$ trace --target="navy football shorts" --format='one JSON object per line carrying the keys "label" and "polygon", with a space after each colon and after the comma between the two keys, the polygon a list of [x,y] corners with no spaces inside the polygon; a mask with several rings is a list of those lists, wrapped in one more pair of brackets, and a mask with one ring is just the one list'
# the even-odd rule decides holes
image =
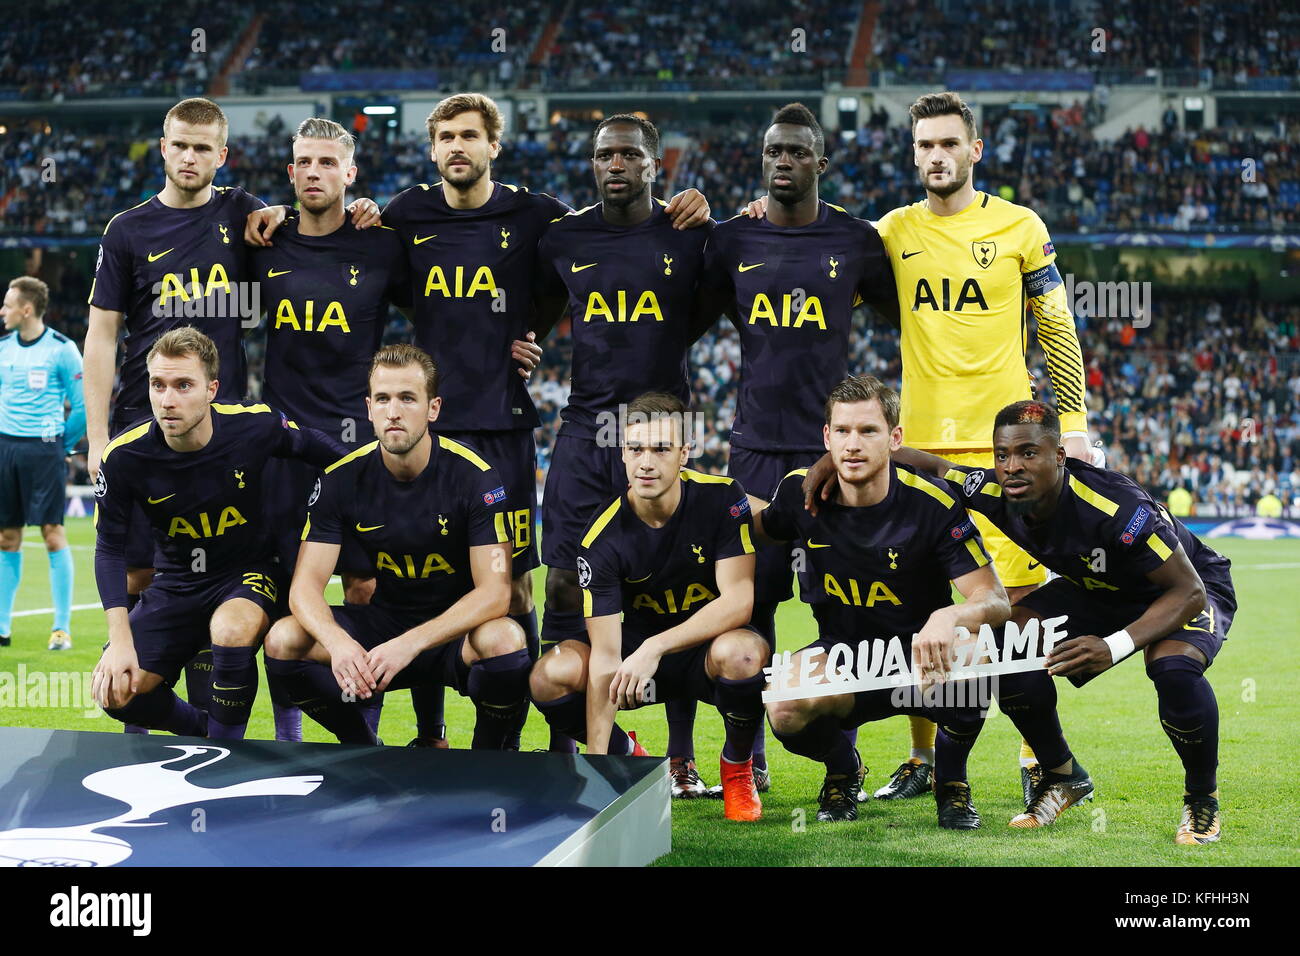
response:
{"label": "navy football shorts", "polygon": [[[379,605],[346,605],[330,607],[336,623],[364,648],[369,650],[431,619],[435,615],[390,609]],[[468,694],[469,665],[463,663],[462,648],[467,636],[463,636],[419,653],[390,683],[387,690],[401,690],[417,685],[440,685],[453,688],[463,696]]]}
{"label": "navy football shorts", "polygon": [[540,566],[535,534],[537,515],[536,465],[536,442],[532,429],[517,430],[444,432],[437,433],[470,447],[498,472],[506,492],[507,518],[512,530],[512,575],[516,576]]}
{"label": "navy football shorts", "polygon": [[67,469],[62,435],[49,442],[39,437],[20,437],[0,435],[0,527],[19,528],[30,525],[63,525],[65,514]]}
{"label": "navy football shorts", "polygon": [[[708,676],[706,662],[710,641],[699,645],[663,656],[654,675],[654,699],[645,703],[651,704],[688,699],[713,704],[715,699],[715,682]],[[625,660],[640,647],[651,634],[639,634],[623,628],[620,656]],[[585,634],[581,637],[569,638],[590,646],[589,637]],[[744,626],[758,637],[763,638],[754,628]]]}
{"label": "navy football shorts", "polygon": [[543,533],[542,538],[542,561],[548,566],[576,572],[576,561],[583,534],[601,509],[628,489],[627,474],[620,447],[604,447],[595,440],[567,434],[562,426],[556,439],[546,480],[542,506]]}
{"label": "navy football shorts", "polygon": [[203,575],[180,575],[169,572],[158,572],[149,588],[144,590],[129,617],[138,663],[141,669],[161,676],[168,685],[174,684],[185,665],[210,646],[210,624],[213,614],[221,604],[238,597],[254,602],[265,612],[272,623],[287,612],[287,584],[277,563],[272,562],[252,562],[240,571]]}
{"label": "navy football shorts", "polygon": [[[1021,598],[1017,603],[1033,610],[1044,618],[1067,615],[1069,619],[1063,629],[1071,636],[1091,635],[1103,638],[1125,628],[1140,616],[1144,610],[1129,603],[1109,603],[1104,596],[1083,589],[1063,578],[1056,578]],[[1205,655],[1208,668],[1222,647],[1236,611],[1236,596],[1216,588],[1207,588],[1207,607],[1194,619],[1165,638],[1190,643]],[[1097,674],[1084,678],[1069,677],[1070,682],[1080,687]]]}
{"label": "navy football shorts", "polygon": [[[793,470],[809,467],[821,458],[822,452],[764,452],[732,445],[727,475],[738,480],[747,493],[770,502],[783,478]],[[756,556],[755,603],[781,602],[792,597],[793,542],[759,548]]]}

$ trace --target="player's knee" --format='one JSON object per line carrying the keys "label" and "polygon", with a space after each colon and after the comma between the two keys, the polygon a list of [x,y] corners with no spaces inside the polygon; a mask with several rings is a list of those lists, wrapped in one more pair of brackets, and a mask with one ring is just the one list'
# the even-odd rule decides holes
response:
{"label": "player's knee", "polygon": [[0,530],[0,551],[12,552],[20,550],[22,538],[22,528],[4,528]]}
{"label": "player's knee", "polygon": [[530,687],[533,699],[537,701],[546,702],[576,691],[585,686],[584,662],[578,654],[568,648],[555,647],[542,655],[535,664],[530,675]]}
{"label": "player's knee", "polygon": [[510,616],[526,615],[534,610],[532,571],[525,571],[512,580],[509,612]]}
{"label": "player's knee", "polygon": [[709,650],[717,673],[728,680],[742,680],[758,675],[768,658],[768,645],[759,635],[747,630],[737,630],[725,633],[714,639]]}
{"label": "player's knee", "polygon": [[267,634],[264,644],[264,652],[266,656],[282,660],[295,660],[304,658],[312,645],[310,637],[294,617],[286,616],[275,623]]}
{"label": "player's knee", "polygon": [[581,590],[578,585],[578,577],[576,572],[557,568],[548,568],[546,583],[546,598],[548,606],[557,611],[564,613],[582,613],[582,601]]}
{"label": "player's knee", "polygon": [[791,734],[796,733],[805,727],[811,718],[811,709],[805,701],[782,701],[767,705],[768,718],[774,732],[778,734]]}
{"label": "player's knee", "polygon": [[213,645],[228,647],[245,647],[257,644],[261,629],[257,620],[249,620],[243,616],[215,616],[210,625],[210,637]]}
{"label": "player's knee", "polygon": [[516,652],[526,647],[525,633],[519,625],[508,617],[504,617],[491,620],[474,629],[470,636],[470,643],[477,656],[481,659],[497,657]]}

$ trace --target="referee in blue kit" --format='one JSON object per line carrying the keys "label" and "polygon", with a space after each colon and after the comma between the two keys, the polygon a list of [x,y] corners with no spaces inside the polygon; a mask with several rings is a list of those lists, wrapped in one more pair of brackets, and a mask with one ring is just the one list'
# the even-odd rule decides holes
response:
{"label": "referee in blue kit", "polygon": [[[25,525],[39,525],[48,551],[54,620],[48,650],[71,649],[70,626],[74,568],[63,525],[66,500],[66,459],[86,431],[82,379],[82,357],[75,343],[45,324],[43,318],[49,299],[49,287],[38,279],[24,276],[10,281],[0,309],[5,334],[0,339],[0,646],[9,646],[13,607],[22,571],[22,532]],[[70,404],[71,414],[64,420],[65,401]]]}

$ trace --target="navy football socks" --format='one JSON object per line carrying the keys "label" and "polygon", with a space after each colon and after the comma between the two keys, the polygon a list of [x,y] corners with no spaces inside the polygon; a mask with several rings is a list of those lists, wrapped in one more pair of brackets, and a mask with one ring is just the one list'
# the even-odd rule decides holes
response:
{"label": "navy football socks", "polygon": [[1217,700],[1209,683],[1204,676],[1204,666],[1187,655],[1176,654],[1157,659],[1146,667],[1147,673],[1156,686],[1160,723],[1184,765],[1186,792],[1193,796],[1210,796],[1217,788],[1217,762],[1219,719]]}
{"label": "navy football socks", "polygon": [[510,653],[477,661],[471,665],[467,685],[468,695],[475,704],[477,715],[472,742],[472,749],[504,749],[508,737],[518,727],[520,714],[528,705],[528,682],[532,662],[527,649],[521,649]]}
{"label": "navy football socks", "polygon": [[825,764],[829,774],[856,774],[858,767],[857,758],[845,735],[838,719],[830,716],[820,716],[800,730],[792,733],[782,733],[774,729],[774,734],[789,751]]}
{"label": "navy football socks", "polygon": [[764,679],[761,673],[750,678],[731,680],[720,677],[715,681],[714,702],[723,718],[726,737],[721,756],[730,763],[742,763],[751,758],[756,734],[762,723],[764,709],[761,697]]}
{"label": "navy football socks", "polygon": [[265,661],[269,682],[281,682],[287,692],[304,713],[336,736],[341,743],[377,744],[376,736],[366,722],[362,709],[355,703],[346,702],[330,667],[313,661],[287,661],[267,657]]}
{"label": "navy football socks", "polygon": [[1045,770],[1060,766],[1072,759],[1072,754],[1064,737],[1057,711],[1057,691],[1052,678],[1044,669],[1016,674],[1000,675],[997,696],[999,706],[1031,747],[1041,767]]}
{"label": "navy football socks", "polygon": [[104,710],[108,715],[125,723],[144,728],[166,731],[177,735],[202,737],[207,735],[208,720],[206,715],[178,697],[170,686],[161,684],[152,691],[136,696],[124,707]]}
{"label": "navy football socks", "polygon": [[231,646],[213,645],[211,650],[212,668],[211,693],[207,709],[209,717],[208,734],[211,738],[240,739],[244,737],[258,686],[258,670],[256,664],[257,645]]}

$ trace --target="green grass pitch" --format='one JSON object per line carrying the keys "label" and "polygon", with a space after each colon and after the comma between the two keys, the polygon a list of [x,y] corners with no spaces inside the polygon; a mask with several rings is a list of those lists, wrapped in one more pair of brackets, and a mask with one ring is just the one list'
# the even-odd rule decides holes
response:
{"label": "green grass pitch", "polygon": [[[832,825],[814,820],[821,768],[768,741],[774,788],[764,798],[764,820],[754,825],[724,821],[720,801],[677,802],[673,808],[673,852],[660,862],[667,865],[1107,865],[1180,866],[1300,864],[1300,853],[1288,814],[1295,802],[1287,797],[1293,732],[1300,723],[1300,696],[1296,692],[1300,643],[1290,631],[1300,620],[1300,542],[1217,540],[1213,544],[1234,561],[1234,577],[1241,606],[1225,649],[1209,672],[1221,711],[1220,772],[1223,840],[1205,848],[1175,847],[1172,840],[1180,812],[1181,768],[1157,722],[1155,693],[1139,662],[1131,661],[1080,690],[1058,681],[1062,721],[1072,747],[1097,781],[1097,801],[1068,811],[1056,826],[1042,831],[1012,831],[1005,824],[1021,808],[1017,735],[1004,716],[991,718],[970,760],[971,784],[984,824],[979,832],[953,833],[937,830],[932,798],[864,804],[857,823]],[[87,519],[71,519],[68,525],[77,571],[74,614],[71,652],[46,652],[50,615],[25,612],[50,607],[46,556],[35,529],[27,529],[12,648],[0,649],[0,725],[119,732],[116,722],[67,707],[19,706],[3,695],[19,673],[89,672],[106,634],[93,579],[93,531]],[[859,742],[874,790],[908,753],[908,721],[898,718],[861,728]],[[695,739],[705,782],[715,783],[722,728],[719,715],[701,705]],[[394,693],[386,703],[380,733],[392,744],[404,744],[415,732],[408,694]],[[796,600],[783,605],[778,620],[782,649],[802,646],[813,632],[809,609]],[[635,731],[651,753],[663,753],[667,729],[659,707],[626,715],[622,725]],[[452,746],[468,747],[474,710],[453,692],[447,699]],[[269,701],[263,690],[257,701],[249,737],[272,737]],[[524,748],[543,748],[547,738],[544,722],[534,710],[525,729]],[[330,739],[309,720],[304,733],[313,741]],[[540,602],[542,573],[534,576]]]}

